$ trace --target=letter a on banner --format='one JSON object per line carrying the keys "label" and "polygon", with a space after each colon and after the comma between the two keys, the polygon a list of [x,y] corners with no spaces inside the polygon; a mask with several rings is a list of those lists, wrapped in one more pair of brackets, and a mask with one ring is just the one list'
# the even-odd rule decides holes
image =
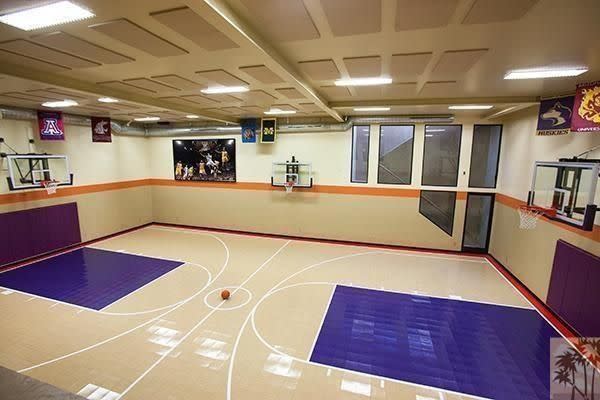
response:
{"label": "letter a on banner", "polygon": [[38,111],[38,123],[40,135],[40,140],[65,140],[64,127],[62,117],[62,113],[57,111]]}

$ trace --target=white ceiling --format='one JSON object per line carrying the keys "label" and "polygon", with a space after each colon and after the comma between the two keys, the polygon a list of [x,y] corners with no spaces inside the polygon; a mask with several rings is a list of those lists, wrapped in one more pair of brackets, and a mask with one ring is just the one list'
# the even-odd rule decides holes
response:
{"label": "white ceiling", "polygon": [[[211,119],[234,121],[242,117],[260,117],[270,106],[297,110],[300,117],[334,117],[353,114],[352,107],[373,104],[396,106],[389,113],[423,109],[447,112],[447,104],[482,102],[496,105],[491,113],[507,105],[532,103],[538,97],[572,93],[577,82],[600,80],[600,0],[181,0],[77,0],[96,14],[96,18],[28,33],[0,23],[0,104],[37,108],[46,99],[75,98],[82,106],[69,111],[84,114],[109,114],[117,119],[159,114],[164,120],[181,120],[189,112]],[[502,78],[509,69],[562,65],[587,65],[590,71],[577,78],[516,81],[507,81]],[[334,79],[382,75],[392,77],[395,83],[383,87],[341,88],[333,86]],[[199,89],[214,85],[248,85],[252,91],[244,94],[203,95]],[[51,1],[0,0],[0,13]],[[122,99],[121,103],[105,105],[95,101],[100,94]]]}

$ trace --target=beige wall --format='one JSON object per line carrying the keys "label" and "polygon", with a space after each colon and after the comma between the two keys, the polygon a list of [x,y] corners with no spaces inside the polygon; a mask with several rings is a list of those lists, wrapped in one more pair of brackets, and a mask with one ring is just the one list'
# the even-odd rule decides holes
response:
{"label": "beige wall", "polygon": [[[557,240],[562,239],[594,254],[600,254],[600,243],[585,236],[567,229],[563,226],[550,223],[542,220],[534,230],[528,231],[520,230],[518,213],[516,208],[496,202],[490,249],[490,253],[500,261],[542,300],[546,299],[550,278],[555,248]],[[564,136],[535,136],[537,120],[537,107],[533,107],[517,113],[504,121],[498,190],[501,193],[523,201],[527,201],[527,194],[530,189],[534,161],[558,161],[558,158],[574,156],[600,144],[600,135],[591,133],[581,134],[572,133]],[[600,158],[600,152],[591,153],[589,158]]]}
{"label": "beige wall", "polygon": [[[19,152],[24,153],[31,151],[55,154],[63,154],[68,155],[74,177],[74,185],[79,186],[102,183],[109,183],[147,178],[149,169],[148,148],[148,140],[143,138],[113,136],[113,143],[91,143],[91,128],[66,125],[66,141],[42,142],[36,134],[36,122],[28,121],[0,120],[0,137],[4,138],[7,144]],[[61,197],[50,197],[46,199],[5,204],[0,203],[0,213],[77,201],[82,237],[84,241],[90,240],[153,221],[151,188],[146,186]],[[6,180],[7,173],[4,159],[0,169],[0,196],[9,192]],[[31,136],[36,141],[33,150],[29,148],[28,140]],[[0,151],[12,153],[5,145]]]}

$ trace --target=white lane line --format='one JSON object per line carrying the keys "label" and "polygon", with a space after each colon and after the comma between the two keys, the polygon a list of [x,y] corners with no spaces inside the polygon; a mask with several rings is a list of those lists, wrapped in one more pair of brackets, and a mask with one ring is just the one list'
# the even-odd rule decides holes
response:
{"label": "white lane line", "polygon": [[[307,358],[306,362],[310,361],[310,359],[321,331],[328,311],[332,300],[336,290],[337,285],[333,284],[331,292],[328,298],[327,304],[324,311],[317,330],[315,337],[313,341],[309,352],[308,352]],[[252,324],[254,327],[254,317],[252,317]]]}
{"label": "white lane line", "polygon": [[[248,317],[251,319],[251,326],[256,336],[270,351],[297,362],[311,365],[326,369],[330,369],[340,371],[346,373],[350,373],[371,378],[385,380],[420,388],[444,392],[455,395],[481,400],[492,400],[487,398],[465,393],[456,392],[451,390],[400,380],[342,368],[318,363],[313,361],[302,359],[285,353],[268,343],[260,333],[256,327],[255,318],[256,311],[264,300],[276,293],[293,287],[315,285],[331,285],[335,288],[335,284],[327,282],[303,282],[282,287],[266,294],[261,298],[253,308]],[[246,328],[244,323],[242,329]],[[233,354],[232,359],[233,362]]]}
{"label": "white lane line", "polygon": [[[123,398],[132,388],[146,376],[168,356],[196,330],[200,326],[225,303],[226,300],[223,300],[203,318],[192,327],[180,340],[160,357],[141,375],[120,394],[119,399]],[[251,274],[232,292],[232,296],[240,290],[242,290],[244,285],[249,281],[268,264],[291,242],[288,241],[281,247],[259,267]]]}
{"label": "white lane line", "polygon": [[[65,359],[103,345],[126,335],[155,321],[176,310],[202,293],[208,285],[206,287],[200,290],[183,302],[161,314],[145,322],[119,334],[81,349],[32,366],[18,371],[17,372],[21,373]],[[219,241],[224,246],[226,253],[226,257],[223,265],[213,280],[216,281],[225,270],[229,262],[230,256],[230,250],[223,240],[215,236],[210,235]]]}

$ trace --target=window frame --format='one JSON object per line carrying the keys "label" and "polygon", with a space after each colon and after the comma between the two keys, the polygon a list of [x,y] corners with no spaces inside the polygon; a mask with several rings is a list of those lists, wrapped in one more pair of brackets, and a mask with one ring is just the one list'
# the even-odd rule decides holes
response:
{"label": "window frame", "polygon": [[[369,125],[352,125],[351,136],[351,157],[350,182],[353,183],[367,184],[369,179],[370,149],[370,134],[371,134],[370,130],[371,126]],[[353,180],[354,162],[354,144],[355,142],[354,137],[355,131],[355,127],[366,127],[369,129],[367,145],[366,170],[366,181],[357,181]]]}
{"label": "window frame", "polygon": [[[377,179],[377,184],[388,185],[412,185],[412,178],[414,158],[415,139],[416,124],[381,124],[379,127],[378,142],[378,146]],[[379,163],[381,155],[381,132],[384,126],[412,126],[412,139],[411,158],[409,174],[409,179],[408,183],[397,183],[381,182],[380,173],[380,168]]]}
{"label": "window frame", "polygon": [[[503,133],[503,124],[473,124],[473,138],[471,146],[470,158],[468,187],[476,189],[497,189],[497,183],[499,171],[500,158],[501,154],[502,139]],[[495,175],[494,180],[494,185],[489,187],[483,186],[471,186],[471,170],[473,159],[475,128],[478,126],[500,126],[500,136],[498,144],[498,155],[497,159]]]}
{"label": "window frame", "polygon": [[[492,229],[494,213],[495,206],[496,200],[496,193],[486,192],[468,192],[467,195],[465,213],[465,218],[463,224],[462,240],[461,247],[461,251],[466,252],[486,254],[489,252],[489,248]],[[486,248],[478,248],[467,246],[465,246],[465,236],[467,225],[468,210],[469,204],[469,199],[471,195],[475,195],[482,196],[491,197],[491,206],[489,216],[489,221],[486,239]]]}
{"label": "window frame", "polygon": [[[458,187],[458,183],[460,172],[460,155],[462,148],[463,124],[425,124],[423,132],[424,133],[423,140],[422,164],[421,177],[421,186],[436,187]],[[425,155],[425,150],[427,137],[426,136],[426,131],[428,126],[456,126],[460,127],[460,132],[458,146],[457,166],[456,173],[456,183],[453,185],[425,184],[423,182],[424,175]]]}
{"label": "window frame", "polygon": [[[421,189],[419,193],[419,214],[420,214],[432,223],[449,236],[453,237],[454,222],[456,214],[456,203],[458,199],[458,191],[444,190],[425,190]],[[454,193],[454,206],[452,212],[451,224],[450,229],[451,233],[449,233],[442,227],[423,213],[421,208],[423,192],[435,192]]]}

